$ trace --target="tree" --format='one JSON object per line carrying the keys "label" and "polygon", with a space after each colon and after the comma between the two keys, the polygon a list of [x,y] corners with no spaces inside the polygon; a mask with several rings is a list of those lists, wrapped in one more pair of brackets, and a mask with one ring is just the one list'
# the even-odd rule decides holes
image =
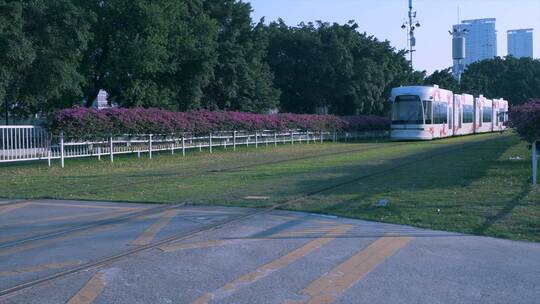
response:
{"label": "tree", "polygon": [[22,73],[31,63],[35,57],[35,53],[31,43],[27,38],[23,30],[24,22],[22,15],[23,6],[21,2],[17,1],[8,1],[2,0],[0,3],[0,94],[0,101],[4,106],[6,125],[9,120],[8,115],[10,106],[9,101],[14,100],[18,94],[18,88],[16,85],[20,80]]}
{"label": "tree", "polygon": [[387,41],[382,42],[371,36],[357,31],[358,25],[353,21],[343,25],[319,22],[315,23],[301,24],[297,27],[289,27],[281,20],[268,25],[270,44],[267,59],[275,75],[274,85],[282,91],[281,106],[282,110],[300,113],[312,113],[319,107],[327,107],[331,113],[341,115],[368,114],[382,114],[388,109],[387,101],[392,86],[410,83],[419,84],[423,79],[425,73],[412,71],[404,57],[405,51],[395,51]]}
{"label": "tree", "polygon": [[490,98],[494,98],[501,97],[507,99],[511,105],[520,105],[531,99],[540,98],[540,60],[528,58],[517,58],[509,56],[504,58],[499,57],[470,64],[465,71],[462,78],[462,91],[477,95],[482,94]]}
{"label": "tree", "polygon": [[78,69],[83,53],[91,36],[89,29],[93,14],[84,11],[77,1],[63,0],[53,1],[31,0],[29,1],[0,1],[0,10],[2,15],[0,21],[0,97],[4,104],[10,103],[11,112],[16,116],[23,117],[35,113],[44,112],[70,104],[63,96],[79,93],[83,78]]}
{"label": "tree", "polygon": [[101,88],[109,92],[109,99],[123,106],[157,106],[175,110],[181,110],[200,107],[203,88],[207,86],[212,76],[212,70],[216,61],[216,25],[204,11],[202,0],[165,0],[161,1],[141,0],[96,0],[87,2],[87,8],[98,16],[92,28],[95,38],[90,45],[81,68],[86,77],[86,84],[83,89],[86,106],[90,106]]}
{"label": "tree", "polygon": [[454,77],[452,73],[452,68],[446,68],[448,69],[438,70],[434,71],[432,74],[425,78],[424,84],[429,85],[438,85],[442,88],[453,91],[454,93],[458,93],[460,91],[460,87],[458,81]]}
{"label": "tree", "polygon": [[218,46],[217,50],[218,58],[214,71],[214,76],[208,87],[204,89],[204,104],[206,108],[217,109],[236,110],[254,112],[263,112],[278,106],[279,100],[279,91],[273,87],[273,76],[268,65],[264,60],[269,39],[266,38],[262,21],[254,26],[250,15],[252,10],[250,4],[235,0],[205,0],[204,5],[205,11],[218,23]]}

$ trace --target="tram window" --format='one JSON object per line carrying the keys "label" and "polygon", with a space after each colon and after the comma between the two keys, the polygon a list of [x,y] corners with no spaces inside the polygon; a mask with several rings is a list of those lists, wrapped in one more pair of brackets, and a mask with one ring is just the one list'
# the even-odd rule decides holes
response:
{"label": "tram window", "polygon": [[474,117],[473,110],[473,106],[471,105],[464,105],[463,108],[463,123],[473,123],[473,115]]}
{"label": "tram window", "polygon": [[483,113],[482,118],[483,116],[483,122],[492,122],[492,108],[490,107],[483,107]]}
{"label": "tram window", "polygon": [[430,101],[424,101],[424,108],[425,120],[425,124],[431,124],[432,122],[433,111],[432,110],[432,102]]}
{"label": "tram window", "polygon": [[446,103],[434,103],[433,109],[434,109],[433,119],[433,123],[436,124],[444,124],[448,122],[448,104]]}
{"label": "tram window", "polygon": [[458,109],[458,128],[462,128],[463,118],[463,107],[459,106]]}
{"label": "tram window", "polygon": [[424,123],[422,115],[423,111],[421,102],[419,96],[411,95],[397,96],[392,109],[392,119],[394,124],[422,124]]}
{"label": "tram window", "polygon": [[454,118],[453,120],[454,113],[453,108],[450,108],[450,110],[449,115],[450,113],[448,120],[448,125],[449,129],[453,129],[454,125],[453,126],[454,122]]}

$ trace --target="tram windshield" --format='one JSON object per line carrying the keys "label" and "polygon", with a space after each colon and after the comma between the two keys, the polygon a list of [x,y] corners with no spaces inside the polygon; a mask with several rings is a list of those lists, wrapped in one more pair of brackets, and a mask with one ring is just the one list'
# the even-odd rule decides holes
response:
{"label": "tram windshield", "polygon": [[413,95],[404,95],[402,96],[397,96],[393,104],[392,113],[392,120],[393,124],[424,124],[424,113],[423,104],[419,96]]}

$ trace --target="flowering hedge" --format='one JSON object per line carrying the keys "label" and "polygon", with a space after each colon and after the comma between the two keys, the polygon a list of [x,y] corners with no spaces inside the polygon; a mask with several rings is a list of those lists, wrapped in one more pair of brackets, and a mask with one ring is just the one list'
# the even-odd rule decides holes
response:
{"label": "flowering hedge", "polygon": [[387,118],[372,116],[350,116],[341,118],[333,115],[279,114],[261,114],[200,110],[188,112],[174,112],[153,108],[148,109],[142,108],[116,108],[100,110],[92,108],[72,108],[58,111],[52,114],[47,121],[46,126],[50,132],[56,133],[63,132],[66,136],[84,139],[103,138],[113,135],[126,134],[167,134],[189,132],[201,134],[217,131],[243,130],[247,131],[264,130],[280,130],[297,129],[317,131],[350,131],[381,130],[388,129],[390,123]]}
{"label": "flowering hedge", "polygon": [[531,143],[535,141],[540,140],[540,99],[530,101],[524,105],[512,107],[511,111],[509,113],[509,126],[514,128],[521,137],[525,140]]}

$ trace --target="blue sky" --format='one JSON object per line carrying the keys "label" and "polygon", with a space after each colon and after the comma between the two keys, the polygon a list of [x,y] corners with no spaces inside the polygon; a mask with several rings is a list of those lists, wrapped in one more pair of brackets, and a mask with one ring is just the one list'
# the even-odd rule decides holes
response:
{"label": "blue sky", "polygon": [[[417,41],[417,50],[414,63],[415,69],[431,71],[452,66],[451,53],[451,39],[448,33],[453,24],[457,23],[459,6],[461,20],[484,18],[497,18],[498,56],[505,56],[507,52],[506,31],[510,29],[527,28],[534,28],[534,58],[540,58],[540,0],[412,0],[422,26],[416,31]],[[407,17],[408,0],[244,0],[252,4],[254,10],[253,17],[255,21],[265,16],[266,22],[273,21],[281,17],[288,25],[296,25],[302,21],[312,21],[319,20],[333,22],[344,23],[352,19],[356,20],[360,27],[360,31],[373,35],[382,40],[389,40],[394,47],[401,49],[407,47],[406,34],[400,27]]]}

